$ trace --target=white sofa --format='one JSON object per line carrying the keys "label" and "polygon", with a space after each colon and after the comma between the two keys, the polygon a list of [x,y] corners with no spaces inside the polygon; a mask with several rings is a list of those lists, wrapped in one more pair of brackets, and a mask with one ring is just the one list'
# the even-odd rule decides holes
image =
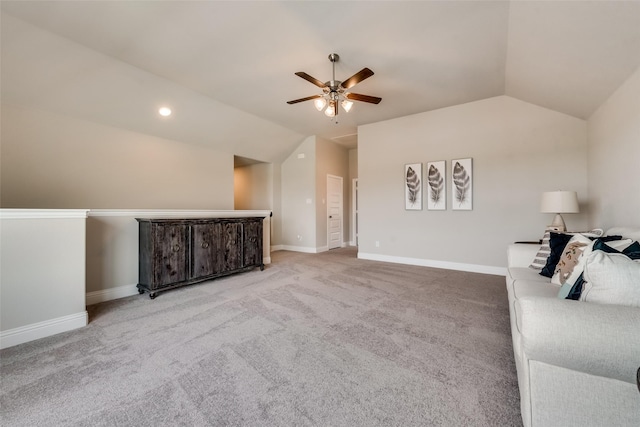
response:
{"label": "white sofa", "polygon": [[[529,244],[513,244],[508,247],[508,272],[506,276],[514,353],[520,393],[522,418],[525,427],[574,426],[640,426],[640,395],[635,374],[640,366],[640,308],[620,305],[610,305],[561,299],[557,298],[559,287],[529,267],[540,246]],[[640,239],[640,229],[616,228],[607,231],[607,235],[619,234],[636,240]]]}

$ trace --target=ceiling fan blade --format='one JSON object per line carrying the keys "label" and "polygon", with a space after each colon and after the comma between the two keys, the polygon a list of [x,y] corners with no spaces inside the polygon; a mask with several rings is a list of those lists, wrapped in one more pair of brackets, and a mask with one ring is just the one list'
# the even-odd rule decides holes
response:
{"label": "ceiling fan blade", "polygon": [[326,87],[325,83],[324,83],[304,72],[297,72],[294,74],[304,79],[321,88],[325,88]]}
{"label": "ceiling fan blade", "polygon": [[347,89],[374,75],[374,72],[368,68],[364,68],[358,72],[341,83],[341,88]]}
{"label": "ceiling fan blade", "polygon": [[381,102],[381,98],[361,94],[353,93],[348,93],[344,95],[348,98],[348,99],[358,101],[366,102],[375,104],[379,104]]}
{"label": "ceiling fan blade", "polygon": [[310,100],[320,98],[323,96],[319,95],[314,95],[312,96],[311,96],[294,100],[291,101],[287,101],[287,104],[293,104]]}

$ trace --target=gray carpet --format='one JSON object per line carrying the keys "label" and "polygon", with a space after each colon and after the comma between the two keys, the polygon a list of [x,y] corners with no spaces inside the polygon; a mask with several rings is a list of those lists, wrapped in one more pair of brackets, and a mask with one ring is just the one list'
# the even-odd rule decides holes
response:
{"label": "gray carpet", "polygon": [[271,254],[273,262],[262,272],[258,270],[163,293],[153,301],[146,296],[134,296],[89,307],[90,325],[81,329],[3,350],[1,355],[1,422],[3,426],[150,426],[169,425],[202,426],[521,426],[518,391],[510,337],[506,291],[504,277],[359,260],[351,247],[318,254],[305,254],[282,251]]}

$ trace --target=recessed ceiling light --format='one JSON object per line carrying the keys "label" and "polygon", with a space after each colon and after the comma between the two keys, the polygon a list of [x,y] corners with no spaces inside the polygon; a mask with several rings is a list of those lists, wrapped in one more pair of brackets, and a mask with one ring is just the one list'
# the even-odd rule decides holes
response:
{"label": "recessed ceiling light", "polygon": [[159,114],[166,117],[167,116],[169,116],[172,112],[170,108],[166,107],[163,107],[159,109]]}

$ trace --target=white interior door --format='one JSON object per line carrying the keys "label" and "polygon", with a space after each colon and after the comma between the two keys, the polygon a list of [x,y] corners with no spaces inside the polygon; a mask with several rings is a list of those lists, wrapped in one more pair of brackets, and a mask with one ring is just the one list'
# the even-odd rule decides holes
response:
{"label": "white interior door", "polygon": [[343,178],[338,176],[327,175],[327,195],[328,233],[328,248],[331,249],[342,247],[343,241]]}

